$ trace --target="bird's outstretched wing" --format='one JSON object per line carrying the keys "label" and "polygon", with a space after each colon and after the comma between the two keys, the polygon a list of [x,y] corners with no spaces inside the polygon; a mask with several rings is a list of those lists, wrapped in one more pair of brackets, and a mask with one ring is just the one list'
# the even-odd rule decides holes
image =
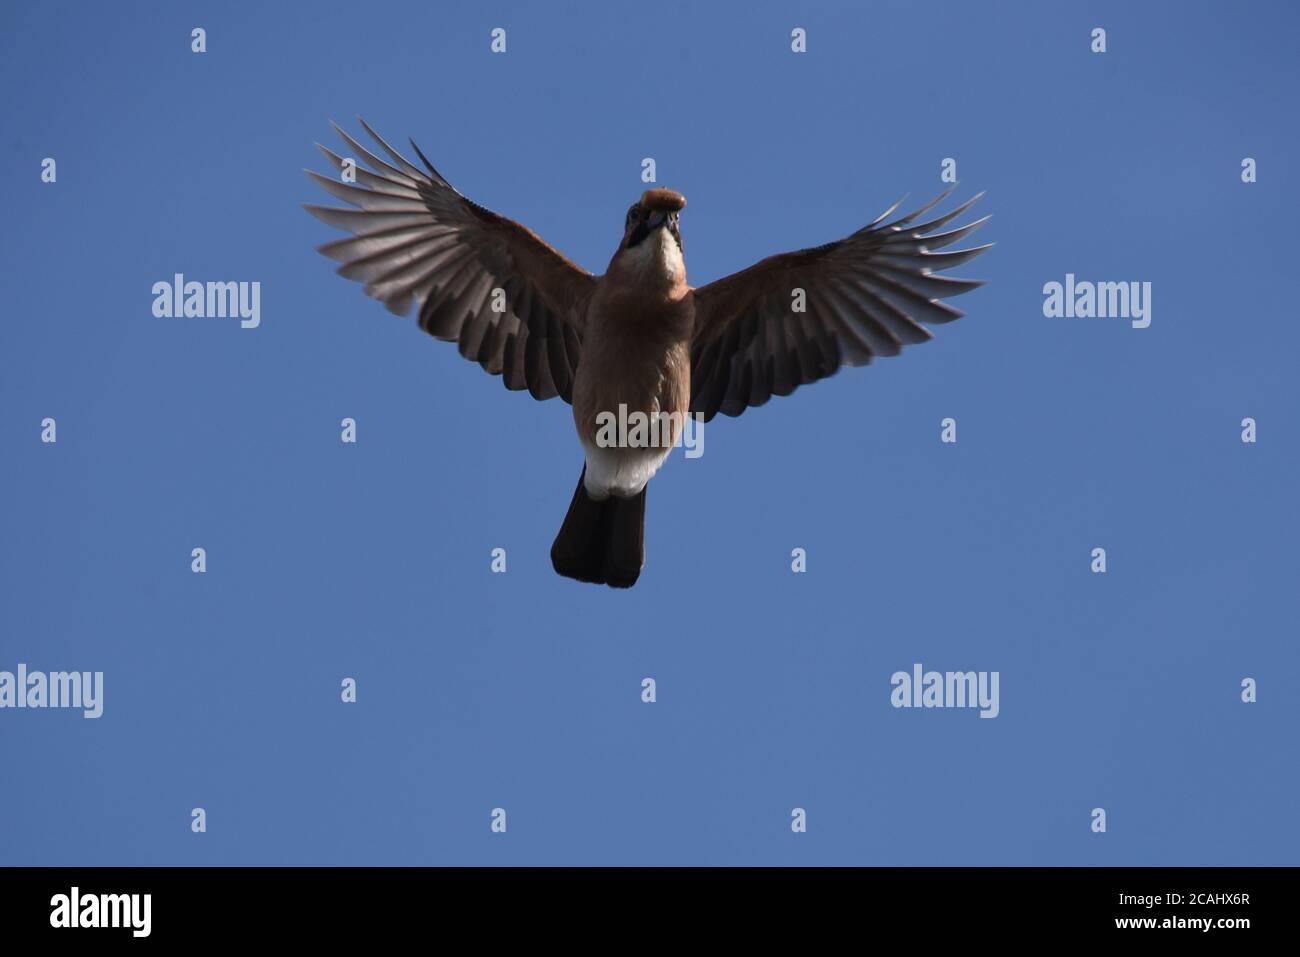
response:
{"label": "bird's outstretched wing", "polygon": [[969,261],[989,245],[958,251],[934,252],[965,237],[989,218],[946,232],[935,232],[979,200],[981,193],[945,215],[918,225],[909,225],[947,196],[951,189],[914,213],[886,223],[898,204],[849,237],[822,246],[770,257],[744,270],[695,290],[696,320],[691,353],[692,411],[710,419],[719,412],[731,416],[835,373],[841,365],[864,365],[876,356],[896,356],[904,346],[933,337],[922,324],[948,322],[964,314],[938,300],[974,289],[983,281],[955,279],[931,274]]}
{"label": "bird's outstretched wing", "polygon": [[[416,304],[421,328],[437,338],[458,343],[460,353],[493,375],[501,375],[508,389],[524,390],[538,400],[559,396],[571,403],[573,378],[579,361],[586,303],[596,280],[526,228],[461,196],[432,166],[415,144],[411,144],[427,168],[427,173],[409,163],[361,120],[362,125],[393,163],[374,155],[335,124],[354,158],[355,185],[307,171],[324,189],[357,209],[303,205],[315,217],[354,235],[319,247],[322,253],[340,262],[339,275],[365,283],[365,292],[401,316]],[[317,143],[322,153],[342,171],[346,160]],[[358,158],[371,168],[369,172],[355,162]]]}

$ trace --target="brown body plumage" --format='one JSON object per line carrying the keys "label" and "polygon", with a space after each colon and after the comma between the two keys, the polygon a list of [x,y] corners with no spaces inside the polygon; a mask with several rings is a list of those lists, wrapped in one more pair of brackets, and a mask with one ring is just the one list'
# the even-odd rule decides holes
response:
{"label": "brown body plumage", "polygon": [[[693,292],[687,283],[684,264],[665,263],[661,249],[648,250],[649,255],[638,256],[637,248],[621,244],[598,283],[587,307],[582,361],[576,374],[573,402],[575,422],[584,444],[596,442],[598,413],[618,410],[621,405],[648,415],[670,413],[678,423],[688,413],[690,398],[690,343],[695,321]],[[639,205],[643,214],[666,208],[679,211],[686,203],[683,197],[667,189],[648,190]],[[678,440],[679,427],[666,439],[669,447]]]}

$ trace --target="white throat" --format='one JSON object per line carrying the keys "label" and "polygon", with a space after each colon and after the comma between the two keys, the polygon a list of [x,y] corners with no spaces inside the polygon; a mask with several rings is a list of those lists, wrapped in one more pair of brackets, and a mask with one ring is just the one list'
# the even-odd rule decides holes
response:
{"label": "white throat", "polygon": [[657,230],[640,243],[628,251],[627,260],[632,271],[642,282],[658,285],[672,285],[684,276],[685,267],[680,248],[668,229],[662,228]]}

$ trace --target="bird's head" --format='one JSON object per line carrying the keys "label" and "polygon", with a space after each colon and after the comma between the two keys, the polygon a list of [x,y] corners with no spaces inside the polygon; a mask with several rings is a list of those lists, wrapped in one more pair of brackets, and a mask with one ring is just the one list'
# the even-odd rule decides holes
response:
{"label": "bird's head", "polygon": [[680,212],[686,204],[685,197],[675,191],[663,188],[655,188],[646,191],[640,199],[630,207],[626,215],[623,237],[610,268],[630,281],[658,286],[666,283],[671,286],[685,281],[685,275],[679,219]]}
{"label": "bird's head", "polygon": [[622,249],[633,249],[653,237],[658,229],[666,230],[681,251],[681,238],[679,226],[679,214],[686,204],[685,197],[680,193],[664,188],[655,188],[646,191],[640,199],[629,208],[626,217]]}

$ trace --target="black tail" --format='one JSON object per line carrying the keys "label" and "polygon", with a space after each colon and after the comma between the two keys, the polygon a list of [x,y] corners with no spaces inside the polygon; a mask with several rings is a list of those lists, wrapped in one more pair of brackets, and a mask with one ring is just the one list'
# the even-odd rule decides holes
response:
{"label": "black tail", "polygon": [[637,580],[644,562],[644,521],[646,498],[645,488],[634,498],[619,499],[612,496],[604,501],[593,500],[586,492],[584,486],[585,466],[564,521],[551,550],[553,566],[558,574],[581,581],[621,588],[631,587]]}

